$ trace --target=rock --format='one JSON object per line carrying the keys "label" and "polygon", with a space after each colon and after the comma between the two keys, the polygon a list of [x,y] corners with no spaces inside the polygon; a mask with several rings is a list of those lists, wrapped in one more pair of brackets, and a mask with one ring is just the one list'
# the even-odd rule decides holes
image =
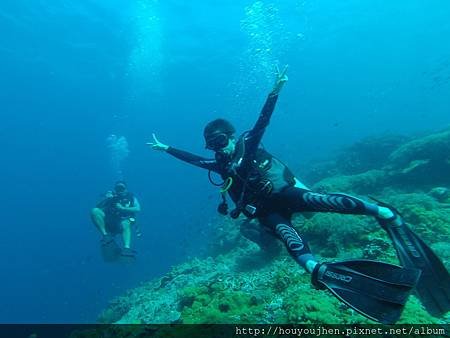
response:
{"label": "rock", "polygon": [[445,187],[436,187],[432,189],[428,194],[440,202],[445,202],[450,196],[450,189],[449,189]]}
{"label": "rock", "polygon": [[390,175],[394,182],[403,185],[407,184],[417,186],[422,185],[429,186],[433,184],[446,184],[450,182],[450,129],[416,139],[406,143],[395,150],[389,157],[387,165],[383,168]]}

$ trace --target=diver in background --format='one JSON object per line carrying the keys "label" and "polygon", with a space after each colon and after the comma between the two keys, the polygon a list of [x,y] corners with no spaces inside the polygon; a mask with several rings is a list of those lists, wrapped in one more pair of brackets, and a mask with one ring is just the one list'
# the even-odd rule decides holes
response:
{"label": "diver in background", "polygon": [[96,207],[91,210],[91,217],[93,222],[103,236],[102,241],[102,246],[108,251],[117,251],[117,245],[114,240],[114,236],[118,234],[122,234],[123,244],[123,248],[119,254],[123,256],[135,256],[135,251],[130,248],[131,240],[131,227],[135,222],[135,214],[141,210],[140,205],[136,197],[132,193],[128,191],[126,183],[122,181],[115,182],[114,191],[109,191],[105,194],[105,198],[98,203]]}
{"label": "diver in background", "polygon": [[[225,197],[227,192],[235,204],[236,208],[229,213],[232,218],[236,218],[242,214],[251,219],[257,219],[262,227],[258,235],[253,231],[252,239],[263,248],[262,237],[267,243],[267,233],[280,239],[285,245],[291,256],[307,271],[312,273],[312,282],[317,288],[330,290],[337,298],[369,318],[385,323],[393,323],[398,319],[409,294],[416,285],[419,298],[430,313],[439,316],[450,309],[450,280],[448,272],[442,263],[423,241],[407,227],[397,211],[393,207],[380,203],[369,203],[352,196],[344,194],[321,194],[313,192],[298,182],[288,167],[275,157],[259,146],[266,128],[269,124],[280,91],[287,80],[286,67],[282,73],[278,72],[275,84],[267,99],[258,119],[253,128],[236,139],[233,125],[224,119],[217,119],[207,124],[204,130],[206,148],[215,152],[215,157],[211,160],[162,144],[153,134],[154,142],[147,143],[155,150],[164,151],[177,158],[191,164],[219,174],[224,181],[221,189],[223,200],[218,209],[223,215],[229,212]],[[319,263],[312,254],[306,241],[297,233],[291,222],[292,214],[299,212],[331,212],[374,216],[392,239],[403,267],[367,260],[356,260],[333,263]]]}

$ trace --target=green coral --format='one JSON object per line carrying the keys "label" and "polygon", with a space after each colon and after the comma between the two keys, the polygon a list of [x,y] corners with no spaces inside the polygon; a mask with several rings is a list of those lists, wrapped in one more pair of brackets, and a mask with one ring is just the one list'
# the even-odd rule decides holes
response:
{"label": "green coral", "polygon": [[313,217],[302,224],[295,223],[300,233],[305,235],[308,239],[315,252],[327,257],[336,257],[344,254],[350,250],[364,247],[367,242],[367,237],[376,224],[371,217],[364,216],[345,215],[333,213],[318,213]]}
{"label": "green coral", "polygon": [[234,322],[251,323],[258,322],[259,318],[263,315],[263,307],[257,302],[252,294],[236,290],[231,290],[223,288],[216,288],[215,292],[210,292],[205,288],[199,288],[196,290],[191,289],[182,291],[183,293],[187,292],[188,295],[194,299],[190,306],[184,306],[181,314],[182,322],[186,324],[211,323],[236,323]]}

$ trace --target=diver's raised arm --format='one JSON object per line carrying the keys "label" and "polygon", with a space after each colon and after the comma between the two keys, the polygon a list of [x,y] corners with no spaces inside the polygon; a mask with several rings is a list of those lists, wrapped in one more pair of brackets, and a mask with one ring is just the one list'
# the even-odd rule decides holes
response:
{"label": "diver's raised arm", "polygon": [[215,159],[207,159],[183,150],[177,149],[171,146],[164,144],[159,141],[154,133],[152,135],[154,141],[145,143],[153,149],[159,151],[163,151],[173,156],[178,159],[201,168],[207,169],[208,170],[217,171],[218,167],[217,163]]}
{"label": "diver's raised arm", "polygon": [[288,65],[285,65],[284,69],[280,72],[280,71],[277,64],[276,69],[276,75],[277,73],[276,81],[270,95],[278,95],[281,90],[286,82],[288,81],[287,73],[288,67]]}
{"label": "diver's raised arm", "polygon": [[265,131],[265,128],[269,125],[270,119],[275,108],[276,103],[280,92],[284,85],[288,81],[287,72],[288,66],[286,65],[283,70],[284,71],[279,71],[278,67],[276,67],[277,73],[276,80],[274,85],[266,100],[259,117],[254,126],[250,131],[247,137],[248,141],[248,146],[256,149],[251,149],[255,151],[260,142]]}

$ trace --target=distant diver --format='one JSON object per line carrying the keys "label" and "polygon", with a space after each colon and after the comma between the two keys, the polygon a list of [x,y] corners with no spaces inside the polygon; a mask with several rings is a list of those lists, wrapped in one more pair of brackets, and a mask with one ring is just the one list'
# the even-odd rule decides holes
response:
{"label": "distant diver", "polygon": [[[113,191],[108,191],[102,200],[98,203],[96,207],[91,210],[91,219],[102,235],[101,246],[103,259],[108,262],[134,260],[136,252],[131,247],[131,227],[136,221],[135,215],[142,209],[135,195],[128,191],[125,181],[119,181],[115,183]],[[120,248],[114,238],[116,234],[122,234],[123,244],[123,248]]]}
{"label": "distant diver", "polygon": [[[207,124],[204,130],[206,148],[215,152],[215,159],[208,159],[162,144],[153,133],[153,142],[147,143],[155,150],[164,151],[179,159],[220,175],[224,181],[221,188],[223,201],[218,208],[219,213],[228,214],[228,208],[225,196],[227,192],[235,204],[235,209],[229,213],[233,219],[242,214],[251,219],[257,219],[261,225],[259,234],[253,235],[251,239],[263,248],[267,241],[267,233],[279,238],[285,245],[291,256],[312,275],[312,284],[319,289],[328,289],[341,301],[368,318],[384,323],[395,323],[399,318],[410,293],[417,287],[417,294],[426,309],[435,316],[440,316],[450,310],[450,281],[449,274],[440,260],[418,236],[411,231],[394,208],[381,202],[377,204],[367,202],[352,196],[340,193],[320,194],[312,191],[298,181],[290,170],[278,159],[260,147],[261,140],[274,110],[280,90],[287,81],[287,66],[281,73],[278,69],[275,85],[269,95],[254,127],[236,139],[233,125],[224,119],[216,119]],[[403,267],[369,260],[353,260],[329,263],[320,263],[314,258],[306,241],[297,232],[291,224],[292,215],[298,212],[331,212],[374,216],[391,237]],[[214,183],[209,175],[210,182]]]}

